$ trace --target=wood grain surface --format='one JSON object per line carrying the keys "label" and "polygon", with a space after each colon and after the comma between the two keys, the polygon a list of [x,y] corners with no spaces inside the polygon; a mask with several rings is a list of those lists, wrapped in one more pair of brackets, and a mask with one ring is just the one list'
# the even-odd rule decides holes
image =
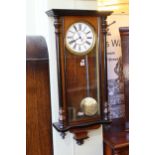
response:
{"label": "wood grain surface", "polygon": [[51,111],[50,92],[49,71],[49,65],[47,49],[46,43],[43,37],[38,36],[40,37],[27,37],[27,48],[26,53],[27,51],[26,72],[26,154],[29,155],[52,155],[53,153],[52,135],[51,120]]}

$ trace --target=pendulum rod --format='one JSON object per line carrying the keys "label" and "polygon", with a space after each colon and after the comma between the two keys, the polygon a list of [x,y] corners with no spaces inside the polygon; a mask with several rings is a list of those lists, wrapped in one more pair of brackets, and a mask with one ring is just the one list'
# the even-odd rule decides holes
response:
{"label": "pendulum rod", "polygon": [[87,97],[90,96],[90,87],[89,74],[89,66],[88,55],[85,56],[86,66],[86,91]]}

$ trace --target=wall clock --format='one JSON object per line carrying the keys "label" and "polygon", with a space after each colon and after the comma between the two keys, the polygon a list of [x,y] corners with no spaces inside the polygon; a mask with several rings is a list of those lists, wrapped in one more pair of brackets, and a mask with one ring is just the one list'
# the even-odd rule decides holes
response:
{"label": "wall clock", "polygon": [[53,9],[46,12],[48,16],[53,17],[54,21],[56,41],[57,62],[58,74],[59,102],[59,118],[58,122],[52,123],[56,130],[60,132],[64,139],[66,131],[70,131],[74,134],[74,138],[78,144],[83,144],[84,139],[88,138],[88,131],[100,127],[100,125],[105,123],[109,123],[108,116],[104,113],[107,100],[107,77],[106,54],[106,38],[107,28],[106,17],[113,12],[101,12],[89,10],[71,10]]}

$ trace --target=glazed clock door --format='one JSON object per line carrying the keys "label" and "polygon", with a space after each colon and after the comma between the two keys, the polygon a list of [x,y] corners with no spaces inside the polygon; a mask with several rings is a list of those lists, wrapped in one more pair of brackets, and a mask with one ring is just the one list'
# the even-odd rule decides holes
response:
{"label": "glazed clock door", "polygon": [[65,60],[66,64],[65,67],[66,73],[65,71],[66,83],[66,97],[68,105],[67,109],[69,124],[73,124],[81,120],[84,122],[88,122],[98,118],[100,113],[99,107],[100,103],[99,81],[98,60],[99,56],[97,51],[98,45],[97,39],[98,32],[96,28],[97,24],[97,19],[95,18],[90,20],[85,18],[84,19],[76,17],[72,20],[66,20],[65,29],[66,32],[65,37],[66,41],[65,42],[66,49],[65,54]]}

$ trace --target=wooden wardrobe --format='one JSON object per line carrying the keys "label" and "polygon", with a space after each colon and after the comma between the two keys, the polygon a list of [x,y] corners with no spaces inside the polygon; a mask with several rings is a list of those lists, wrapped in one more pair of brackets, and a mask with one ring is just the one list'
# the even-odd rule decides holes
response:
{"label": "wooden wardrobe", "polygon": [[53,155],[52,131],[51,112],[50,90],[49,68],[49,60],[47,47],[46,42],[44,38],[40,36],[27,36],[26,41],[26,154],[29,155]]}

